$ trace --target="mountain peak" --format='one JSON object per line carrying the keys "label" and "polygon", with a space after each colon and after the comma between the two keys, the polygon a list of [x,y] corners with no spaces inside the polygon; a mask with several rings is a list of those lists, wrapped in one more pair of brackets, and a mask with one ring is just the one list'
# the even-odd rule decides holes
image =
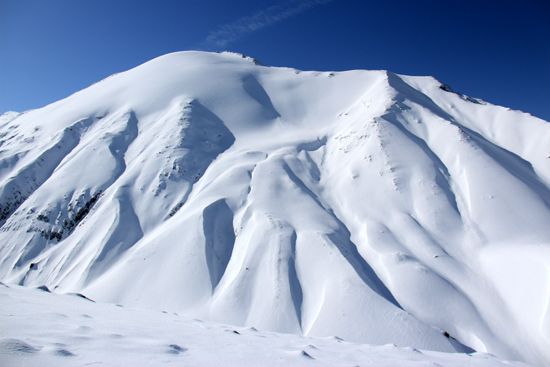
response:
{"label": "mountain peak", "polygon": [[258,66],[254,59],[239,54],[187,51],[168,54],[106,79],[51,105],[22,114],[3,114],[0,122],[0,281],[27,286],[45,286],[58,292],[79,292],[95,300],[183,313],[216,321],[271,330],[320,336],[339,335],[349,340],[373,344],[392,344],[444,351],[488,351],[502,357],[544,364],[549,360],[547,313],[550,224],[550,131],[548,122],[455,93],[434,78],[406,76],[383,71],[320,72]]}

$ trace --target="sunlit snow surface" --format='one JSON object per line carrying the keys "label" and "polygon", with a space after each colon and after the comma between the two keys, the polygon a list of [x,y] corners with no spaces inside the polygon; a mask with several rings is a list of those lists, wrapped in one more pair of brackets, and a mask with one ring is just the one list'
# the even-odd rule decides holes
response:
{"label": "sunlit snow surface", "polygon": [[248,327],[237,327],[188,318],[171,312],[141,310],[108,304],[96,303],[81,298],[77,295],[53,295],[40,290],[15,287],[7,288],[0,284],[0,360],[3,366],[15,367],[20,366],[159,366],[163,365],[186,366],[370,366],[405,366],[454,366],[458,367],[527,366],[521,363],[503,362],[491,355],[483,353],[462,354],[423,351],[413,348],[399,348],[394,345],[374,346],[352,343],[337,337],[314,338],[268,332]]}
{"label": "sunlit snow surface", "polygon": [[431,77],[407,77],[384,71],[310,72],[263,66],[241,55],[184,52],[165,55],[126,72],[116,74],[52,105],[20,114],[11,112],[0,116],[0,280],[9,285],[46,286],[58,293],[79,292],[94,300],[134,308],[176,312],[187,317],[280,332],[319,337],[338,336],[353,342],[453,352],[487,351],[502,358],[544,365],[550,363],[550,124],[532,116],[455,93]]}

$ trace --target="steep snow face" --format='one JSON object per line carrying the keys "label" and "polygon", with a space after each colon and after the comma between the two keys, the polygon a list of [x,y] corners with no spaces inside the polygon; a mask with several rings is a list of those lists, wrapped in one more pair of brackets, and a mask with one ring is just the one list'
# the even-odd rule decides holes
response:
{"label": "steep snow face", "polygon": [[311,72],[261,66],[239,55],[183,52],[162,56],[136,68],[108,78],[57,103],[21,114],[11,113],[0,116],[0,278],[3,282],[28,286],[46,285],[59,293],[78,291],[100,301],[178,312],[215,321],[314,336],[337,335],[349,340],[377,344],[391,343],[441,351],[464,351],[468,348],[543,365],[550,362],[550,124],[532,116],[454,93],[433,78],[402,76],[383,71]]}

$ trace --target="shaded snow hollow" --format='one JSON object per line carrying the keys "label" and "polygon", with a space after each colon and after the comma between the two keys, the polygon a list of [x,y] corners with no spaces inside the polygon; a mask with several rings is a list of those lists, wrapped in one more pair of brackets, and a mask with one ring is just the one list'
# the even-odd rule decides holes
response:
{"label": "shaded snow hollow", "polygon": [[380,345],[389,344],[446,352],[474,350],[541,365],[550,364],[550,124],[532,116],[457,94],[431,77],[410,77],[383,71],[310,72],[262,66],[252,59],[229,53],[181,52],[165,55],[126,72],[119,73],[51,105],[21,114],[11,113],[0,116],[0,279],[7,284],[48,287],[56,293],[80,292],[93,299],[142,309],[165,310],[213,321],[310,336],[337,335],[349,341]]}

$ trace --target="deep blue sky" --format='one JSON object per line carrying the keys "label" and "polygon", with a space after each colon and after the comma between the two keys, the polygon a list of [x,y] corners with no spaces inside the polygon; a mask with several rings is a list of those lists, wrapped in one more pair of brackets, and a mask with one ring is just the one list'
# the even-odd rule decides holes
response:
{"label": "deep blue sky", "polygon": [[412,1],[322,0],[217,0],[0,0],[0,111],[36,108],[64,97],[113,73],[127,69],[168,52],[200,48],[212,50],[225,49],[241,52],[257,58],[265,64],[318,70],[373,69],[386,69],[399,73],[415,75],[433,75],[460,92],[498,104],[526,111],[550,121],[550,1],[466,0],[416,0]]}

